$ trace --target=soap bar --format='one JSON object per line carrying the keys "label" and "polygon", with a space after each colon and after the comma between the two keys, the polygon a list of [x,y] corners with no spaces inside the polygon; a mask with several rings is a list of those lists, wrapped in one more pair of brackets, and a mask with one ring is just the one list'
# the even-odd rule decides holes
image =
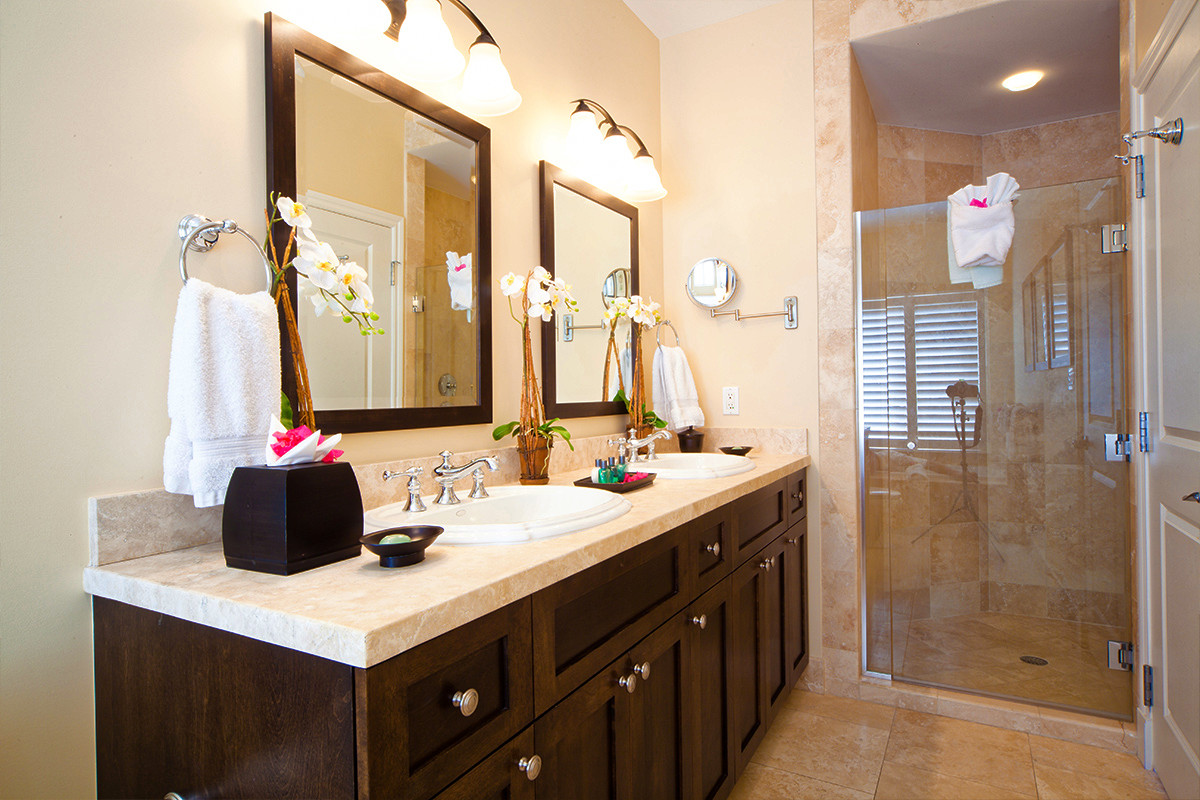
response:
{"label": "soap bar", "polygon": [[398,544],[411,542],[412,540],[410,536],[403,534],[390,534],[381,538],[379,544],[384,545]]}

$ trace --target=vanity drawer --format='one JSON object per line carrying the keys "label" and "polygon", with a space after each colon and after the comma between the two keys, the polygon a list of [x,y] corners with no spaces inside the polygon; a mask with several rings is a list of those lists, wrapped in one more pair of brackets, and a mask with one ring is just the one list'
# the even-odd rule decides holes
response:
{"label": "vanity drawer", "polygon": [[789,527],[807,516],[806,471],[802,470],[789,476],[785,479],[786,487],[786,498],[788,513],[788,523]]}
{"label": "vanity drawer", "polygon": [[544,712],[684,607],[690,598],[686,528],[678,528],[547,588],[533,595],[533,658],[536,713]]}
{"label": "vanity drawer", "polygon": [[533,721],[530,629],[530,600],[526,598],[371,668],[356,670],[357,724],[359,743],[359,796],[400,797],[416,800],[431,797]]}
{"label": "vanity drawer", "polygon": [[727,506],[704,515],[684,525],[688,539],[689,572],[695,576],[696,584],[694,591],[696,595],[703,593],[729,574],[733,556],[731,514]]}
{"label": "vanity drawer", "polygon": [[786,528],[788,520],[788,507],[786,501],[786,479],[782,479],[770,485],[757,490],[732,502],[732,534],[734,554],[733,564],[735,568],[773,539]]}

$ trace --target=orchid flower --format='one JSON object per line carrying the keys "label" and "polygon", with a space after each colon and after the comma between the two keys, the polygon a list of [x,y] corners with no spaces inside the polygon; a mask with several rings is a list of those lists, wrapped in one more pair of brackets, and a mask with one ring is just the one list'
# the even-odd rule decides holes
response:
{"label": "orchid flower", "polygon": [[500,283],[502,294],[509,297],[521,293],[525,287],[525,277],[511,272],[505,275],[500,279]]}
{"label": "orchid flower", "polygon": [[292,264],[300,274],[304,275],[318,288],[327,291],[333,291],[338,285],[338,270],[341,265],[336,253],[328,243],[320,242],[315,243],[301,242],[298,248],[299,254]]}
{"label": "orchid flower", "polygon": [[291,227],[305,230],[311,227],[312,223],[304,205],[288,197],[280,195],[276,203],[276,206],[284,222]]}

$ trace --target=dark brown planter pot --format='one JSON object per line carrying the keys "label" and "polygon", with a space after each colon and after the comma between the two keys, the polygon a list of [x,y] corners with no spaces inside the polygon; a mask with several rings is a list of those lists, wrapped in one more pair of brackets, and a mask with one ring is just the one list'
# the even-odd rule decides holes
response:
{"label": "dark brown planter pot", "polygon": [[520,466],[520,483],[524,485],[540,485],[548,483],[549,464],[552,444],[552,440],[544,437],[518,437],[518,450]]}

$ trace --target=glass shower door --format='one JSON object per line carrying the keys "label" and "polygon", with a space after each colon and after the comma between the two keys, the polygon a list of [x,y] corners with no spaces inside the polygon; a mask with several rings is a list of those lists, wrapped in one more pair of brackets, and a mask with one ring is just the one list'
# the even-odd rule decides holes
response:
{"label": "glass shower door", "polygon": [[1130,675],[1107,668],[1107,640],[1130,640],[1129,491],[1127,463],[1104,461],[1104,435],[1125,431],[1124,314],[1124,256],[1100,253],[1100,226],[1119,221],[1123,202],[1119,178],[1024,190],[1015,205],[1016,233],[1001,285],[979,290],[949,278],[945,202],[857,214],[862,301],[860,311],[860,400],[863,440],[866,668],[899,679],[1129,718],[1132,708]]}

